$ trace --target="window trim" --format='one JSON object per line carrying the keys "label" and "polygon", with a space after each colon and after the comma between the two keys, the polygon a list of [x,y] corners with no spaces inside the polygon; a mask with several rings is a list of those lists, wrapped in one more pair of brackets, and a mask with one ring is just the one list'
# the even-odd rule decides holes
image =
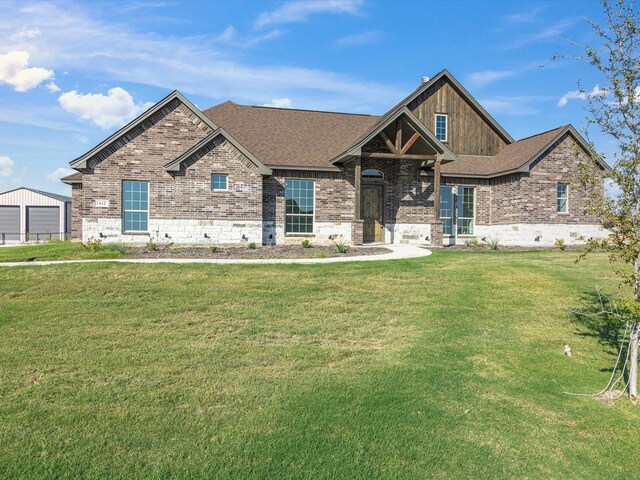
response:
{"label": "window trim", "polygon": [[[475,237],[475,230],[476,222],[475,224],[476,214],[476,186],[461,185],[457,185],[458,191],[457,195],[460,196],[460,188],[466,188],[471,189],[473,193],[473,217],[462,217],[459,213],[456,217],[456,237]],[[458,233],[458,226],[457,222],[461,219],[467,219],[465,220],[471,219],[473,222],[473,233],[469,234],[464,234]]]}
{"label": "window trim", "polygon": [[[229,178],[228,174],[222,173],[212,173],[211,175],[210,188],[212,192],[219,192],[228,191],[229,189]],[[220,188],[214,188],[214,177],[216,176],[221,177],[225,177],[226,179],[225,184],[225,188],[224,189]]]}
{"label": "window trim", "polygon": [[441,198],[439,199],[440,205],[440,209],[442,212],[442,201],[441,201],[444,188],[450,189],[450,194],[452,203],[451,207],[451,216],[446,217],[440,216],[440,220],[442,221],[446,220],[450,220],[452,225],[451,227],[452,229],[449,234],[444,233],[444,221],[443,224],[443,236],[448,237],[454,237],[453,226],[453,213],[455,209],[455,202],[453,202],[453,189],[455,185],[445,184],[441,186],[440,195]]}
{"label": "window trim", "polygon": [[[123,234],[149,234],[150,207],[150,180],[145,180],[123,179],[121,182],[121,220],[122,224],[121,229]],[[147,210],[125,210],[124,196],[125,192],[124,186],[125,182],[130,182],[147,183]],[[124,227],[126,226],[125,219],[125,212],[147,212],[147,230],[128,230]]]}
{"label": "window trim", "polygon": [[[569,206],[570,208],[569,199],[569,185],[568,183],[558,182],[556,186],[556,213],[560,215],[568,215],[569,213]],[[561,198],[559,194],[558,188],[562,185],[566,186],[565,209],[564,211],[559,211],[558,208],[558,202]]]}
{"label": "window trim", "polygon": [[[434,134],[438,140],[444,143],[448,143],[448,114],[440,113],[435,113],[434,116]],[[444,117],[445,119],[445,132],[444,139],[440,139],[438,138],[437,129],[437,123],[438,117]]]}
{"label": "window trim", "polygon": [[[285,182],[284,211],[284,232],[285,236],[298,237],[311,236],[309,237],[315,236],[316,228],[316,179],[294,177],[292,178],[286,178],[284,184]],[[308,181],[312,182],[313,186],[313,214],[287,214],[286,209],[287,208],[286,201],[286,186],[288,181]],[[287,232],[287,215],[312,216],[312,232]]]}

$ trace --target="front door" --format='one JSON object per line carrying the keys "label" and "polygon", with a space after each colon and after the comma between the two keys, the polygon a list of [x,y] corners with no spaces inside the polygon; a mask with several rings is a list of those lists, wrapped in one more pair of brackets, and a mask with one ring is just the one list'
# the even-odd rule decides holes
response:
{"label": "front door", "polygon": [[384,242],[383,215],[383,185],[379,184],[364,184],[362,187],[362,206],[363,232],[363,242]]}

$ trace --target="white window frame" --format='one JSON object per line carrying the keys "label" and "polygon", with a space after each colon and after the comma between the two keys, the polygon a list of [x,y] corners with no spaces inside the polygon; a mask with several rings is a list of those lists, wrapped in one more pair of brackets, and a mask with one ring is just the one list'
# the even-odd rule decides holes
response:
{"label": "white window frame", "polygon": [[[151,182],[148,180],[137,180],[128,179],[122,180],[121,187],[121,210],[122,232],[126,234],[145,233],[149,233],[150,213],[150,204]],[[147,183],[147,210],[126,210],[124,207],[124,182],[130,182]],[[125,212],[147,212],[147,230],[128,230],[124,227],[126,226],[125,219]]]}
{"label": "white window frame", "polygon": [[[229,178],[228,174],[220,173],[212,173],[211,176],[211,191],[228,191],[229,189]],[[222,177],[226,177],[226,183],[225,181],[226,188],[222,189],[223,188],[214,188],[213,183],[213,177],[216,177],[214,176]]]}
{"label": "white window frame", "polygon": [[[569,213],[569,185],[568,183],[558,182],[556,186],[556,213],[558,214],[565,215]],[[562,198],[559,194],[558,190],[561,185],[564,185],[566,188],[566,195],[565,199],[566,201],[565,206],[565,210],[563,211],[559,211],[558,208],[558,200]]]}
{"label": "white window frame", "polygon": [[[285,202],[284,223],[283,227],[284,227],[285,236],[311,236],[315,235],[316,223],[316,180],[307,178],[285,178]],[[313,186],[313,214],[310,215],[306,214],[287,214],[286,209],[286,185],[287,181],[308,181],[312,182]],[[287,226],[286,225],[287,215],[309,216],[312,217],[312,232],[287,232],[286,230]]]}
{"label": "white window frame", "polygon": [[442,141],[442,139],[438,139],[439,141],[444,142],[448,142],[448,114],[439,113],[435,113],[434,116],[434,133],[436,137],[437,138],[438,138],[437,129],[437,123],[438,117],[444,117],[445,119],[445,137]]}
{"label": "white window frame", "polygon": [[[462,217],[459,211],[456,217],[456,226],[455,224],[456,232],[457,237],[471,237],[475,236],[475,229],[476,223],[475,225],[476,211],[476,190],[477,190],[475,186],[461,185],[457,185],[458,191],[457,195],[459,199],[461,189],[466,188],[471,189],[473,193],[473,217]],[[467,234],[462,234],[458,232],[458,226],[457,222],[462,219],[467,220],[471,219],[473,222],[473,233]]]}

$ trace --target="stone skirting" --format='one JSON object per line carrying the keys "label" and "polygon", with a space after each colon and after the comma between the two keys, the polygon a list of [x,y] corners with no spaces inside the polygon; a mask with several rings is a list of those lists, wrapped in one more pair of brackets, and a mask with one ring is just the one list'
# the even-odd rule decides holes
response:
{"label": "stone skirting", "polygon": [[101,238],[104,243],[122,243],[137,244],[146,243],[150,240],[159,243],[199,244],[211,244],[254,243],[261,244],[263,240],[263,222],[259,221],[202,220],[184,219],[149,219],[149,233],[139,234],[122,233],[122,220],[107,218],[90,219],[84,218],[82,224],[82,237],[84,242],[91,238]]}
{"label": "stone skirting", "polygon": [[[473,238],[489,240],[489,239],[498,240],[501,245],[510,246],[552,246],[557,239],[562,239],[568,245],[574,245],[584,243],[586,239],[607,237],[610,233],[600,225],[580,224],[507,224],[505,225],[476,225]],[[458,237],[459,244],[469,237]]]}

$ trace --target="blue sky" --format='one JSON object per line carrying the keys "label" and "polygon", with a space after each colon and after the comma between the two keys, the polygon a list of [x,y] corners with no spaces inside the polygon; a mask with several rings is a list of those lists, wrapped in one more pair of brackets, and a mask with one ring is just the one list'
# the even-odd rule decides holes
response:
{"label": "blue sky", "polygon": [[[576,61],[551,61],[551,55],[580,53],[570,42],[594,44],[597,40],[585,19],[603,22],[598,1],[371,1],[363,0],[291,1],[202,1],[139,0],[127,2],[4,2],[0,22],[0,191],[22,185],[66,194],[70,190],[56,179],[71,172],[67,164],[176,88],[202,109],[230,99],[238,103],[381,114],[414,89],[422,76],[432,76],[446,67],[517,140],[570,122],[579,129],[585,125],[585,99],[574,98],[579,80],[587,91],[603,83],[593,70]],[[615,144],[595,132],[592,138],[601,152],[612,153]]]}

